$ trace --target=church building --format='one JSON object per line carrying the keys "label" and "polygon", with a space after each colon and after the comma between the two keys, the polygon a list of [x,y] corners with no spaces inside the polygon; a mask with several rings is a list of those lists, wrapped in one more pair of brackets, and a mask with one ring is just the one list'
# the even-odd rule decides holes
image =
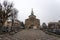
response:
{"label": "church building", "polygon": [[36,18],[35,14],[34,16],[33,8],[31,14],[28,19],[25,20],[25,28],[32,29],[36,29],[40,28],[40,20]]}

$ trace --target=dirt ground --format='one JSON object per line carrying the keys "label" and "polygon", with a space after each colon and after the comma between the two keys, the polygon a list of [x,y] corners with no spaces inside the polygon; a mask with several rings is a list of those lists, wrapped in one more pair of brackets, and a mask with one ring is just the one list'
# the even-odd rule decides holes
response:
{"label": "dirt ground", "polygon": [[56,37],[52,35],[49,35],[40,30],[28,29],[24,29],[26,30],[23,30],[13,35],[7,35],[9,34],[3,35],[5,36],[0,35],[0,40],[60,40],[60,38]]}

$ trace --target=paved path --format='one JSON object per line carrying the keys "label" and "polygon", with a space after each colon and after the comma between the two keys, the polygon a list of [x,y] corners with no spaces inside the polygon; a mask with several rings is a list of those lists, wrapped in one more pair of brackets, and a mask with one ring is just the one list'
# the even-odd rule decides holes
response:
{"label": "paved path", "polygon": [[30,29],[28,30],[23,30],[19,32],[14,35],[10,36],[7,35],[0,40],[60,40],[60,38],[50,35],[46,34],[42,31],[40,30],[36,30]]}

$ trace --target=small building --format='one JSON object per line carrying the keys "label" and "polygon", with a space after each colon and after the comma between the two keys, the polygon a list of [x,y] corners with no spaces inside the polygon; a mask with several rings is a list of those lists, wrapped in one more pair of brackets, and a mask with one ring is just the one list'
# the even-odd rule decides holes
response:
{"label": "small building", "polygon": [[5,30],[10,31],[15,28],[16,29],[20,29],[18,28],[22,25],[20,25],[20,21],[19,20],[15,20],[13,24],[13,27],[12,25],[12,21],[10,20],[6,20],[6,23],[5,21],[3,28],[3,32]]}
{"label": "small building", "polygon": [[57,34],[59,34],[60,36],[60,21],[56,22],[49,22],[48,25],[48,30],[46,31],[51,32]]}
{"label": "small building", "polygon": [[48,24],[48,28],[55,29],[59,29],[60,27],[60,22],[49,22]]}
{"label": "small building", "polygon": [[33,9],[31,13],[31,14],[28,19],[25,20],[25,28],[31,28],[36,29],[40,27],[40,20],[36,18],[36,16],[34,14]]}

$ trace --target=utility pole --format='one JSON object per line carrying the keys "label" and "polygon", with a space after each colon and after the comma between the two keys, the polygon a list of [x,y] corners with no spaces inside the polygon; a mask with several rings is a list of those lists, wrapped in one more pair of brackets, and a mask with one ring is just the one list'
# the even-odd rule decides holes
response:
{"label": "utility pole", "polygon": [[14,29],[14,11],[12,14],[12,27],[11,28],[13,32]]}

